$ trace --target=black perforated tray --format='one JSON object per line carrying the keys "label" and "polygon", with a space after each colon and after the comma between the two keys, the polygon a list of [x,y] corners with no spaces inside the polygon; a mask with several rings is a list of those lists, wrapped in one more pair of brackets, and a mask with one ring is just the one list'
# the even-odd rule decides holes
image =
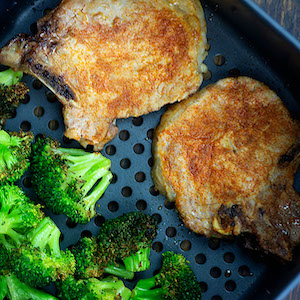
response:
{"label": "black perforated tray", "polygon": [[[293,262],[285,266],[273,261],[266,263],[264,258],[255,257],[237,245],[237,241],[209,239],[196,235],[184,227],[172,205],[165,203],[165,199],[155,191],[150,173],[152,163],[151,152],[151,141],[153,130],[165,108],[159,111],[139,118],[131,118],[117,121],[120,132],[118,136],[104,148],[103,153],[112,160],[112,169],[114,180],[98,203],[97,211],[101,214],[85,226],[70,223],[64,215],[54,215],[47,211],[62,231],[63,239],[61,244],[63,249],[77,242],[80,237],[95,234],[105,219],[113,218],[127,212],[140,210],[155,215],[159,222],[159,231],[151,252],[151,267],[148,271],[138,274],[133,282],[125,281],[126,285],[133,287],[137,279],[152,276],[154,271],[160,268],[161,252],[171,250],[183,254],[191,262],[191,266],[200,281],[203,292],[203,299],[267,299],[282,298],[300,279],[300,255],[297,251]],[[205,62],[211,72],[201,87],[230,75],[247,75],[264,82],[277,92],[294,116],[299,116],[300,109],[296,99],[300,99],[295,92],[300,83],[295,71],[299,72],[300,44],[250,1],[239,1],[223,0],[218,4],[214,1],[203,1],[202,2],[206,17],[210,50]],[[63,137],[64,127],[60,104],[52,93],[32,77],[25,75],[24,80],[30,88],[29,96],[20,106],[15,117],[7,122],[6,128],[10,130],[31,130],[35,134],[45,134],[57,139],[66,147],[80,147],[78,143],[69,140]],[[59,4],[57,0],[16,1],[2,0],[0,4],[0,46],[4,45],[12,36],[20,32],[35,33],[37,20],[50,9]],[[27,173],[19,183],[29,195],[36,198],[30,187],[30,180]],[[54,285],[45,290],[55,293]]]}

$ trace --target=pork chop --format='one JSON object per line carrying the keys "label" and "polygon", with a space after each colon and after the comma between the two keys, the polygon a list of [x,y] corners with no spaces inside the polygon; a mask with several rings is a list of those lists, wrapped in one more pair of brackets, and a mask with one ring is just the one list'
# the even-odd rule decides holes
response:
{"label": "pork chop", "polygon": [[300,162],[300,126],[298,121],[293,120],[278,96],[265,85],[255,80],[245,77],[224,79],[203,89],[186,100],[172,106],[162,117],[154,136],[153,145],[154,165],[152,171],[152,175],[156,188],[171,201],[175,201],[177,209],[181,215],[186,226],[195,232],[209,236],[238,235],[245,232],[255,235],[262,249],[286,260],[292,259],[292,249],[300,240],[300,197],[293,187],[294,177]]}
{"label": "pork chop", "polygon": [[0,63],[11,67],[15,70],[21,70],[36,77],[52,90],[63,104],[63,112],[66,129],[65,135],[78,141],[84,146],[92,144],[95,150],[101,149],[105,143],[114,138],[118,131],[114,120],[118,118],[136,117],[160,109],[163,105],[184,99],[200,87],[202,80],[202,71],[206,68],[202,63],[206,55],[206,25],[202,8],[198,0],[150,0],[63,0],[61,4],[37,23],[38,32],[35,36],[17,35],[0,52]]}

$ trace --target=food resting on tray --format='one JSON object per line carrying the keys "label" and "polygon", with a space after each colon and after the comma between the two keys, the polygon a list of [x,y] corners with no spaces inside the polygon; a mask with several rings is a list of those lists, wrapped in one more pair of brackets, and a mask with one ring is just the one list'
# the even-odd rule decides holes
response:
{"label": "food resting on tray", "polygon": [[36,142],[32,145],[33,152],[30,166],[32,177],[32,185],[39,198],[45,205],[55,213],[67,215],[73,222],[84,224],[89,222],[96,214],[95,207],[96,203],[103,194],[110,182],[112,175],[110,171],[111,161],[103,156],[98,152],[89,153],[81,149],[63,148],[59,147],[58,142],[50,138],[43,137],[41,138],[37,137]]}
{"label": "food resting on tray", "polygon": [[12,118],[15,114],[17,108],[21,99],[22,101],[27,93],[28,93],[29,89],[26,84],[20,81],[23,76],[23,72],[20,71],[15,73],[12,69],[8,69],[0,72],[0,130],[4,126],[7,119]]}
{"label": "food resting on tray", "polygon": [[197,90],[202,82],[202,72],[207,69],[202,63],[206,55],[206,25],[202,8],[199,1],[195,0],[176,1],[170,0],[137,1],[125,0],[112,1],[108,0],[89,1],[75,0],[63,0],[57,8],[38,21],[37,25],[38,33],[33,36],[19,35],[12,39],[0,52],[0,63],[35,76],[54,92],[63,105],[63,111],[66,129],[65,135],[80,142],[84,147],[91,143],[98,150],[117,135],[118,129],[115,123],[116,119],[142,115],[159,109],[166,104],[182,100]]}
{"label": "food resting on tray", "polygon": [[263,250],[270,252],[286,260],[291,260],[294,246],[300,242],[300,197],[293,187],[294,179],[300,160],[300,123],[292,118],[277,95],[261,82],[245,77],[223,79],[203,89],[188,99],[171,107],[163,116],[153,139],[154,166],[152,172],[153,179],[158,190],[170,200],[175,202],[178,210],[187,226],[193,231],[210,236],[238,235],[242,233],[254,234]]}

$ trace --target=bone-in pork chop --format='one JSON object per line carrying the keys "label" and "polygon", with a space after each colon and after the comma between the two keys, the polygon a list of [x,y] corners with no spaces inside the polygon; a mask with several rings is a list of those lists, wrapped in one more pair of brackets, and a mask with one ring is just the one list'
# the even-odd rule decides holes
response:
{"label": "bone-in pork chop", "polygon": [[163,115],[154,137],[153,144],[154,165],[152,175],[156,186],[160,192],[175,204],[185,223],[191,230],[209,236],[236,235],[247,232],[255,235],[260,245],[265,251],[273,253],[286,260],[291,260],[293,247],[300,242],[300,197],[293,187],[294,177],[300,162],[300,126],[298,121],[293,120],[277,95],[261,82],[245,77],[225,79],[207,87],[186,100],[174,105]]}
{"label": "bone-in pork chop", "polygon": [[118,131],[114,121],[118,118],[136,117],[157,110],[166,104],[182,100],[198,89],[202,81],[202,70],[206,68],[202,63],[206,55],[206,25],[202,8],[198,0],[91,0],[87,1],[77,0],[63,0],[60,5],[37,23],[38,31],[35,36],[26,36],[22,34],[12,39],[0,52],[0,63],[11,67],[15,70],[21,70],[38,78],[54,92],[62,103],[66,130],[65,135],[78,141],[84,146],[92,143],[95,149],[101,149],[105,143],[115,137]]}

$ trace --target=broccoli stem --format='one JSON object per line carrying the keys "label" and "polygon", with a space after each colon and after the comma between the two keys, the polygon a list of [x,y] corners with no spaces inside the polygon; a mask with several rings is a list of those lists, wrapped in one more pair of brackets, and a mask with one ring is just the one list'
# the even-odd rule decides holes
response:
{"label": "broccoli stem", "polygon": [[28,238],[29,238],[31,243],[34,247],[39,248],[43,251],[48,247],[52,255],[57,257],[61,257],[61,253],[59,245],[60,231],[52,220],[48,217],[47,217],[42,220],[42,221],[38,227],[33,230],[28,234]]}
{"label": "broccoli stem", "polygon": [[131,299],[138,300],[153,300],[162,300],[166,298],[164,297],[167,293],[167,288],[160,287],[156,288],[155,287],[157,286],[156,281],[159,275],[159,274],[151,278],[139,280],[136,286],[132,292],[132,296]]}
{"label": "broccoli stem", "polygon": [[10,86],[16,84],[21,80],[23,76],[23,72],[20,71],[16,72],[14,72],[11,68],[4,71],[0,72],[0,83],[5,85]]}
{"label": "broccoli stem", "polygon": [[150,262],[149,258],[150,252],[150,247],[145,247],[147,248],[142,248],[136,253],[135,254],[125,258],[123,261],[125,266],[127,270],[134,272],[138,272],[146,270],[150,268]]}
{"label": "broccoli stem", "polygon": [[129,271],[124,267],[126,266],[112,264],[110,265],[109,265],[104,269],[105,273],[106,273],[120,277],[124,279],[129,279],[129,280],[133,279],[134,275],[134,273],[130,271]]}
{"label": "broccoli stem", "polygon": [[36,289],[21,282],[16,276],[12,275],[8,276],[6,276],[6,279],[9,292],[9,299],[14,300],[57,300],[57,298],[43,291]]}
{"label": "broccoli stem", "polygon": [[6,277],[7,276],[1,276],[0,274],[0,300],[3,300],[6,296],[8,292]]}

